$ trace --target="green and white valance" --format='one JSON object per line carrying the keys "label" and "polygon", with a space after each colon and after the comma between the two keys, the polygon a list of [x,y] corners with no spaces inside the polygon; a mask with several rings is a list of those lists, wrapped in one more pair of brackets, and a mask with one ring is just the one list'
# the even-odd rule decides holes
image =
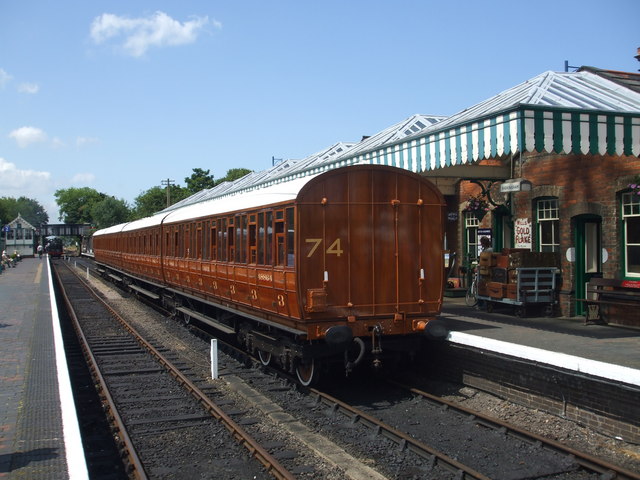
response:
{"label": "green and white valance", "polygon": [[501,157],[519,152],[542,152],[559,154],[640,156],[640,115],[604,113],[590,113],[533,108],[519,110],[498,115],[465,125],[456,126],[382,147],[348,159],[347,164],[363,162],[396,166],[418,172],[471,163],[484,159]]}

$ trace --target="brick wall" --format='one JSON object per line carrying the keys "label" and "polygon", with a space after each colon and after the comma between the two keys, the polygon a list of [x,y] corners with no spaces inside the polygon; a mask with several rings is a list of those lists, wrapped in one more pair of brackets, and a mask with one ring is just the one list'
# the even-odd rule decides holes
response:
{"label": "brick wall", "polygon": [[629,442],[640,443],[640,417],[636,414],[640,397],[640,388],[558,369],[498,355],[479,349],[442,343],[431,343],[423,351],[421,359],[436,378],[469,386],[485,391],[518,404],[537,409],[583,424],[599,432],[612,436],[618,436]]}
{"label": "brick wall", "polygon": [[[514,166],[514,176],[527,179],[533,183],[532,192],[522,192],[513,194],[514,210],[514,218],[530,218],[533,224],[535,218],[534,199],[551,195],[559,199],[560,229],[560,250],[562,261],[562,277],[560,299],[560,309],[563,316],[571,316],[575,315],[574,289],[574,264],[566,259],[567,248],[575,247],[575,215],[593,214],[601,217],[602,247],[607,250],[608,260],[603,265],[603,275],[608,278],[618,278],[621,273],[621,258],[619,194],[626,189],[632,178],[640,173],[640,160],[636,157],[563,155],[530,153],[523,155]],[[459,201],[462,206],[470,194],[480,193],[480,187],[467,181],[461,181]],[[481,227],[492,227],[490,214],[482,220]],[[533,246],[537,244],[536,232],[534,228]],[[638,320],[630,323],[640,326],[640,314]],[[463,251],[461,243],[458,251]]]}

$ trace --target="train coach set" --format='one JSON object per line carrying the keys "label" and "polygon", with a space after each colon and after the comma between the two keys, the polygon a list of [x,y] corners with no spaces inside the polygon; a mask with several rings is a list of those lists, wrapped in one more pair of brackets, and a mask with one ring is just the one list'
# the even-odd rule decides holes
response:
{"label": "train coach set", "polygon": [[386,357],[396,358],[416,351],[425,333],[436,336],[444,332],[435,319],[441,310],[443,291],[443,258],[444,198],[430,181],[406,170],[383,166],[361,165],[344,167],[255,190],[217,198],[163,212],[147,218],[97,231],[93,238],[94,257],[102,272],[133,290],[156,300],[186,320],[196,319],[235,337],[265,364],[274,362],[295,374],[304,385],[313,383],[324,366],[341,362],[347,372],[366,359],[378,366]]}

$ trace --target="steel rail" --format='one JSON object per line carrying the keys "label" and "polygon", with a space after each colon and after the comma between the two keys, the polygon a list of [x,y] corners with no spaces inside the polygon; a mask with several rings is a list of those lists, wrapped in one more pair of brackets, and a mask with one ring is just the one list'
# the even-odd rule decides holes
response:
{"label": "steel rail", "polygon": [[107,405],[108,414],[111,418],[114,427],[120,440],[120,448],[123,452],[128,466],[129,473],[133,475],[136,479],[143,480],[149,479],[129,434],[110,393],[108,387],[83,331],[76,313],[59,274],[56,266],[53,270],[57,281],[68,313],[72,321],[73,327],[79,340],[82,351],[94,379],[99,385],[98,392],[103,401]]}
{"label": "steel rail", "polygon": [[448,456],[444,453],[428,445],[423,443],[385,423],[325,393],[315,389],[311,388],[307,390],[316,396],[317,401],[326,404],[335,411],[339,411],[351,419],[354,423],[359,422],[402,447],[428,460],[430,460],[457,475],[462,479],[492,480],[489,477],[467,466]]}
{"label": "steel rail", "polygon": [[586,453],[579,451],[553,440],[532,432],[527,431],[507,422],[491,417],[444,399],[394,380],[386,380],[390,383],[398,387],[409,391],[439,405],[445,405],[451,409],[475,418],[478,423],[491,428],[504,429],[515,437],[528,442],[540,444],[550,449],[564,454],[573,456],[576,462],[582,467],[596,473],[608,476],[605,478],[624,480],[640,480],[640,474],[628,470]]}
{"label": "steel rail", "polygon": [[136,329],[123,318],[107,303],[95,293],[94,289],[81,277],[68,266],[67,266],[77,277],[91,295],[103,305],[110,313],[136,340],[142,346],[153,355],[160,364],[164,366],[167,370],[195,399],[199,401],[210,414],[224,425],[236,442],[245,447],[265,468],[271,475],[280,480],[292,480],[296,478],[285,467],[238,424],[217,405],[208,398],[206,394],[202,391],[152,345],[143,338]]}

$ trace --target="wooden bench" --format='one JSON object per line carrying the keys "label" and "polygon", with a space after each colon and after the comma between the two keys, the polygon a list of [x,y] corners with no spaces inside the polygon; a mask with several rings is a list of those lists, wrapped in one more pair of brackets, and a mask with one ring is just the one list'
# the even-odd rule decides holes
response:
{"label": "wooden bench", "polygon": [[636,281],[602,278],[592,278],[587,285],[585,299],[577,299],[586,303],[585,323],[604,323],[601,306],[608,307],[604,310],[609,318],[609,307],[611,306],[624,308],[629,307],[635,308],[640,307],[640,281]]}

